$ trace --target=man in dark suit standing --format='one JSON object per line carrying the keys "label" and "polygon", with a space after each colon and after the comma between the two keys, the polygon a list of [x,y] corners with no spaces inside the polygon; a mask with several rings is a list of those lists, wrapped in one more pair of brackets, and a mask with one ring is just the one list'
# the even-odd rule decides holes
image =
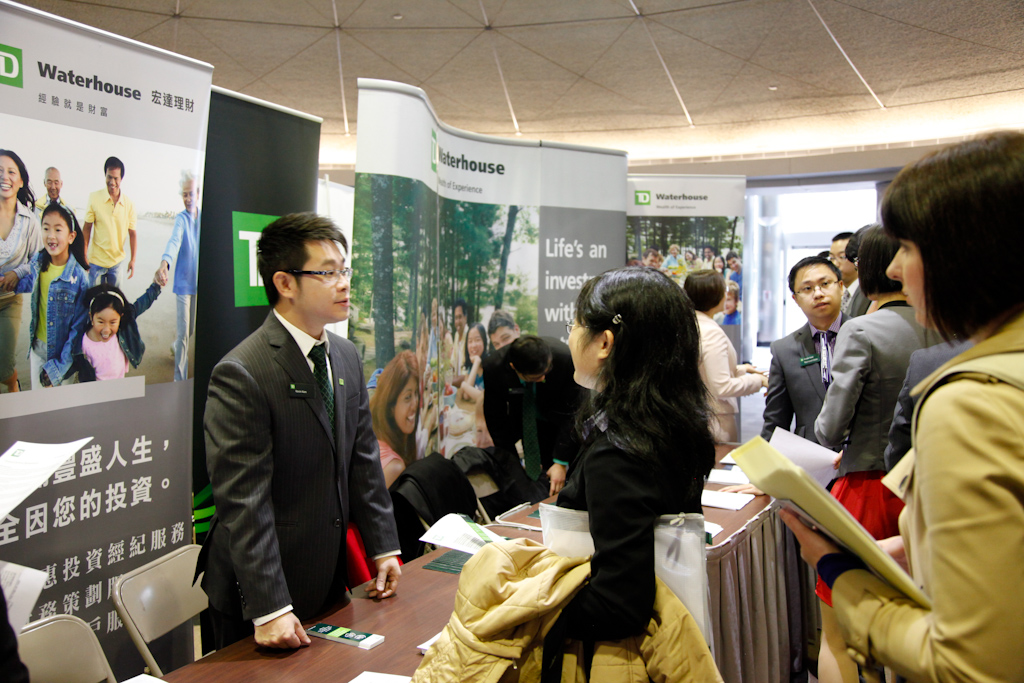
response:
{"label": "man in dark suit standing", "polygon": [[533,503],[559,492],[564,484],[569,459],[577,453],[578,445],[573,435],[573,420],[582,396],[582,388],[574,381],[574,368],[568,346],[556,339],[524,334],[507,346],[490,355],[484,362],[484,412],[486,423],[496,447],[508,457],[518,458],[516,444],[521,441],[523,465],[528,479],[524,496]]}
{"label": "man in dark suit standing", "polygon": [[[769,373],[762,437],[769,440],[776,426],[791,431],[795,434],[815,442],[814,423],[822,407],[830,377],[829,366],[839,328],[847,319],[840,311],[843,288],[842,273],[829,259],[818,256],[803,258],[790,270],[789,283],[793,300],[807,317],[808,323],[789,335],[771,344],[772,359]],[[795,416],[795,427],[790,427]]]}
{"label": "man in dark suit standing", "polygon": [[345,267],[346,239],[330,220],[310,213],[284,216],[265,228],[258,244],[258,267],[273,309],[261,327],[219,361],[212,374],[204,422],[208,468],[217,511],[196,570],[206,570],[202,585],[209,597],[218,648],[254,633],[258,645],[291,649],[310,643],[300,621],[315,616],[344,597],[347,580],[345,543],[348,522],[356,522],[369,554],[376,560],[378,575],[368,593],[388,598],[397,587],[399,542],[374,435],[360,358],[352,343],[325,330],[325,326],[348,318],[351,269]]}

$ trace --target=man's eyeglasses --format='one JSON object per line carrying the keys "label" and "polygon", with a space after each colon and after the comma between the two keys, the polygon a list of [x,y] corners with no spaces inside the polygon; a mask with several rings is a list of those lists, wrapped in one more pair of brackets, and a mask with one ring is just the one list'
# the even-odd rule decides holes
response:
{"label": "man's eyeglasses", "polygon": [[353,272],[352,268],[343,268],[334,270],[309,270],[291,269],[280,271],[295,275],[318,275],[326,285],[336,285],[342,276],[347,280],[351,280]]}
{"label": "man's eyeglasses", "polygon": [[838,281],[836,280],[826,280],[814,285],[806,285],[797,289],[796,292],[801,295],[809,297],[813,295],[816,289],[820,288],[823,293],[830,291],[837,285]]}

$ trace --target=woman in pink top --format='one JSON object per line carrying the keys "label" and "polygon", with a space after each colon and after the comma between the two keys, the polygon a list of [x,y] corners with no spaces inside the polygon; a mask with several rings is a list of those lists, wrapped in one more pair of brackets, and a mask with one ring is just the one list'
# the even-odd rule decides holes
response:
{"label": "woman in pink top", "polygon": [[725,280],[712,270],[699,270],[689,275],[684,283],[684,289],[696,309],[701,342],[701,375],[714,400],[716,424],[712,425],[717,443],[738,442],[739,436],[736,414],[738,409],[737,398],[752,394],[767,386],[767,377],[748,364],[737,364],[737,355],[735,349],[723,330],[711,317],[724,309],[726,294]]}
{"label": "woman in pink top", "polygon": [[419,407],[419,376],[417,359],[412,351],[403,351],[390,361],[379,376],[376,389],[370,401],[373,430],[378,440],[382,467],[388,488],[395,481],[408,464],[416,459],[417,451],[415,434],[417,426]]}

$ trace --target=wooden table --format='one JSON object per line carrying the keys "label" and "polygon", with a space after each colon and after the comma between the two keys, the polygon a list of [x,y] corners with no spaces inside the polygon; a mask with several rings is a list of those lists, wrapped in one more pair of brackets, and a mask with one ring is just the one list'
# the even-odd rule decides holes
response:
{"label": "wooden table", "polygon": [[319,622],[385,635],[385,642],[369,651],[312,637],[311,646],[295,650],[277,650],[257,647],[252,636],[164,676],[165,680],[176,683],[189,682],[252,683],[292,681],[299,683],[330,681],[345,683],[364,671],[411,675],[422,659],[416,647],[441,631],[452,613],[458,576],[422,568],[432,557],[446,551],[442,549],[404,565],[397,594],[385,600],[355,599],[335,611],[303,623],[308,628]]}
{"label": "wooden table", "polygon": [[[433,557],[447,550],[442,549],[404,565],[398,591],[394,597],[381,601],[354,599],[334,611],[303,623],[307,628],[319,622],[385,635],[385,643],[368,651],[315,638],[309,647],[291,651],[258,648],[251,637],[164,676],[171,683],[237,682],[241,683],[331,681],[345,683],[364,671],[411,675],[423,658],[415,647],[438,633],[448,621],[453,609],[458,576],[422,568]],[[725,587],[712,574],[712,559],[741,547],[752,523],[769,515],[770,498],[762,495],[737,512],[707,507],[704,512],[706,519],[722,526],[723,530],[709,547],[709,572],[711,583],[713,619],[720,618],[716,606],[722,599],[715,592]],[[540,539],[539,519],[527,517],[538,506],[531,506],[512,515],[506,520],[536,526],[536,532],[497,526],[492,529],[502,536]],[[730,649],[743,640],[725,638],[721,646],[716,648],[716,660],[725,654],[728,661]],[[720,460],[732,448],[719,446],[716,460]],[[716,624],[716,632],[723,633],[723,624]],[[718,489],[718,485],[708,483],[707,488]]]}

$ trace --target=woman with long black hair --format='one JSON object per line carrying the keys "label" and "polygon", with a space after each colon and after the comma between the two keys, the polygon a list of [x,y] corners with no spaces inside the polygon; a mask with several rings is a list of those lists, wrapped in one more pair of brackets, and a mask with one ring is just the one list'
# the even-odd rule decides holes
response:
{"label": "woman with long black hair", "polygon": [[710,399],[699,374],[700,340],[694,307],[680,287],[658,270],[642,267],[628,267],[609,271],[586,282],[577,299],[575,322],[570,326],[569,343],[578,384],[593,390],[578,413],[577,427],[582,446],[557,501],[559,506],[588,511],[595,548],[589,582],[575,595],[562,613],[567,636],[585,641],[622,639],[642,633],[652,615],[655,592],[654,523],[660,515],[701,511],[700,498],[704,480],[714,463],[714,442],[709,425]]}

